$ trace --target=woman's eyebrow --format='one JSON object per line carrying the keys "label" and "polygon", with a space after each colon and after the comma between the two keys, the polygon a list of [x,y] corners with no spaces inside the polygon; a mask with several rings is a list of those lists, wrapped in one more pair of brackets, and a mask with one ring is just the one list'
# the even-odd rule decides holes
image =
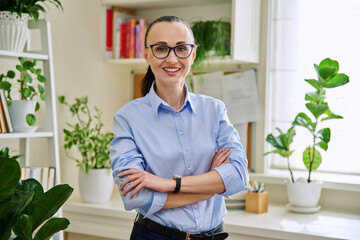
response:
{"label": "woman's eyebrow", "polygon": [[[160,44],[167,45],[167,42],[163,41],[159,41],[154,44]],[[175,44],[177,45],[181,44],[185,44],[188,42],[184,41],[180,41]]]}

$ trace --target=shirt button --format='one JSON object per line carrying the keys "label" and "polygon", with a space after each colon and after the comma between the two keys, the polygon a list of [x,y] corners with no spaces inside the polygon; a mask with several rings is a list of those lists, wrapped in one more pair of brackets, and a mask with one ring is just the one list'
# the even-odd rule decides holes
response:
{"label": "shirt button", "polygon": [[185,147],[185,150],[186,152],[189,151],[189,147]]}
{"label": "shirt button", "polygon": [[189,172],[191,172],[191,168],[187,168],[187,172],[191,173]]}
{"label": "shirt button", "polygon": [[176,113],[176,116],[179,117],[181,115],[178,113]]}
{"label": "shirt button", "polygon": [[182,131],[180,131],[179,134],[182,135],[185,133]]}
{"label": "shirt button", "polygon": [[196,204],[194,204],[193,207],[196,208],[199,206]]}

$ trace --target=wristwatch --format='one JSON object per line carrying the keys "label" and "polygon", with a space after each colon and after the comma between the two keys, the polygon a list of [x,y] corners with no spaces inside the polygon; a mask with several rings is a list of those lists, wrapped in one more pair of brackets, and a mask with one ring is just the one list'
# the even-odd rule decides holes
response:
{"label": "wristwatch", "polygon": [[174,191],[172,192],[175,194],[179,193],[180,192],[181,182],[181,176],[177,175],[175,175],[174,174],[173,179],[176,180],[176,186]]}

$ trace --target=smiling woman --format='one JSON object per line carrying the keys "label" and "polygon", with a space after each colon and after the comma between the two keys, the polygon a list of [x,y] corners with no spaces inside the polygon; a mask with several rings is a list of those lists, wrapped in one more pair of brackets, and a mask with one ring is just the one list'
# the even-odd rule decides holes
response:
{"label": "smiling woman", "polygon": [[248,183],[247,160],[237,132],[229,121],[224,103],[211,97],[189,93],[184,79],[189,72],[196,56],[196,47],[191,29],[187,23],[177,17],[165,16],[154,21],[147,29],[144,45],[145,49],[144,56],[149,66],[148,71],[142,83],[143,98],[135,99],[116,112],[114,118],[114,139],[110,146],[114,180],[119,187],[125,208],[129,210],[135,209],[138,213],[130,239],[188,239],[189,235],[193,239],[225,239],[228,235],[223,229],[223,219],[226,213],[224,196],[231,195],[243,190]]}

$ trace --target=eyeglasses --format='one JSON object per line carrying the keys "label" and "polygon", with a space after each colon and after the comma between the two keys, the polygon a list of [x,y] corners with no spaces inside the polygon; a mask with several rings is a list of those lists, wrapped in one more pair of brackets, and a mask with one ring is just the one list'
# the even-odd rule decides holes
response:
{"label": "eyeglasses", "polygon": [[170,53],[172,49],[178,58],[184,59],[189,57],[191,54],[195,45],[193,44],[184,44],[178,45],[174,47],[170,47],[162,44],[152,44],[154,45],[145,46],[145,48],[146,48],[150,47],[154,56],[159,59],[163,59],[167,57]]}

